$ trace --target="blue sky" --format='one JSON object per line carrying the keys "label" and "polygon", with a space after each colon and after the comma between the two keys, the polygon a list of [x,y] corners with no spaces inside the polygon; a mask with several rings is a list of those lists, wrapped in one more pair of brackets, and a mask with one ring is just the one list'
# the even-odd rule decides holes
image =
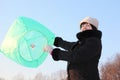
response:
{"label": "blue sky", "polygon": [[[102,32],[103,33],[102,40],[103,47],[102,54],[100,61],[100,65],[101,64],[109,60],[113,59],[116,53],[120,53],[120,37],[119,39],[120,29],[119,25],[120,19],[119,13],[120,15],[120,8],[119,10],[120,1],[118,0],[98,0],[100,1],[94,0],[13,0],[7,1],[9,0],[4,0],[0,2],[0,44],[1,44],[6,34],[6,33],[14,20],[19,16],[24,16],[32,18],[43,24],[49,29],[57,36],[59,36],[68,41],[76,41],[76,33],[80,31],[79,28],[79,23],[84,17],[89,16],[97,18],[99,21],[99,28]],[[60,61],[56,62],[52,60],[51,56],[48,56],[44,63],[42,65],[35,69],[27,68],[17,64],[7,58],[3,55],[1,53],[0,58],[0,65],[1,63],[0,70],[0,75],[5,76],[3,75],[8,75],[8,77],[14,76],[15,74],[19,73],[23,73],[27,76],[30,76],[35,74],[41,71],[44,74],[49,74],[53,72],[55,72],[62,69],[65,70],[66,68],[66,62],[62,61]],[[10,74],[13,73],[14,71],[14,74]]]}

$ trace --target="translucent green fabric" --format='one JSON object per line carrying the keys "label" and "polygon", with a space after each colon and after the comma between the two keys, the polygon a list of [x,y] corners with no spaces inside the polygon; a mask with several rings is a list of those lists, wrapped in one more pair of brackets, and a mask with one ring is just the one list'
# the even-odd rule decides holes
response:
{"label": "translucent green fabric", "polygon": [[20,17],[16,19],[12,25],[7,33],[3,42],[0,49],[1,49],[1,51],[4,55],[13,60],[19,64],[23,65],[27,67],[37,67],[41,64],[43,63],[47,56],[47,53],[44,52],[43,49],[45,46],[46,45],[53,45],[54,39],[55,39],[55,35],[48,29],[45,26],[34,20],[26,17]]}

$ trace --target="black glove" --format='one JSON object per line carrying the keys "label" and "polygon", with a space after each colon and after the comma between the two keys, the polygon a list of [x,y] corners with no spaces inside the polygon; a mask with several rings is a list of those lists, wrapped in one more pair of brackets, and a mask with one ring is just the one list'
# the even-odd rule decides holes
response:
{"label": "black glove", "polygon": [[60,42],[61,44],[62,38],[60,37],[56,37],[54,43],[55,46],[58,47],[59,47]]}
{"label": "black glove", "polygon": [[59,55],[60,49],[59,48],[55,48],[55,50],[54,48],[51,54],[53,59],[57,61],[59,60]]}

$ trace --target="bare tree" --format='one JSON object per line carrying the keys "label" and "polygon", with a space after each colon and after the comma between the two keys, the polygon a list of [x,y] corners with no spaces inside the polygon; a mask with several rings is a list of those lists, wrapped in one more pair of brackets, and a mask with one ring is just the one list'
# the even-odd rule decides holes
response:
{"label": "bare tree", "polygon": [[51,75],[52,80],[66,80],[67,74],[65,70],[61,70],[52,74]]}
{"label": "bare tree", "polygon": [[120,80],[120,54],[117,54],[113,61],[110,61],[101,66],[101,79],[104,80]]}
{"label": "bare tree", "polygon": [[13,80],[24,80],[24,75],[21,73],[18,74],[13,77]]}
{"label": "bare tree", "polygon": [[66,80],[66,71],[62,70],[59,71],[54,73],[52,73],[49,77],[48,75],[44,75],[41,73],[36,74],[35,78],[32,80]]}
{"label": "bare tree", "polygon": [[43,80],[43,76],[42,73],[38,73],[38,75],[37,73],[34,80]]}

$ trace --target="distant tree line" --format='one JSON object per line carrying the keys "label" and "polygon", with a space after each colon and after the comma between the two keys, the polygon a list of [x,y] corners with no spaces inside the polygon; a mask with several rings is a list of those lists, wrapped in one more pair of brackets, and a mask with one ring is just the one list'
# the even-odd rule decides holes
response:
{"label": "distant tree line", "polygon": [[[103,63],[101,67],[100,65],[100,74],[101,80],[120,80],[120,54],[118,54],[112,59],[114,60],[110,60],[104,64]],[[62,70],[60,71],[59,71],[50,75],[50,76],[43,75],[41,72],[37,74],[36,75],[33,79],[27,79],[30,80],[67,80],[66,77],[67,79],[67,75],[66,71]],[[23,74],[19,74],[15,76],[14,75],[13,80],[26,80],[24,75]],[[0,80],[6,80],[4,78],[0,78]]]}

